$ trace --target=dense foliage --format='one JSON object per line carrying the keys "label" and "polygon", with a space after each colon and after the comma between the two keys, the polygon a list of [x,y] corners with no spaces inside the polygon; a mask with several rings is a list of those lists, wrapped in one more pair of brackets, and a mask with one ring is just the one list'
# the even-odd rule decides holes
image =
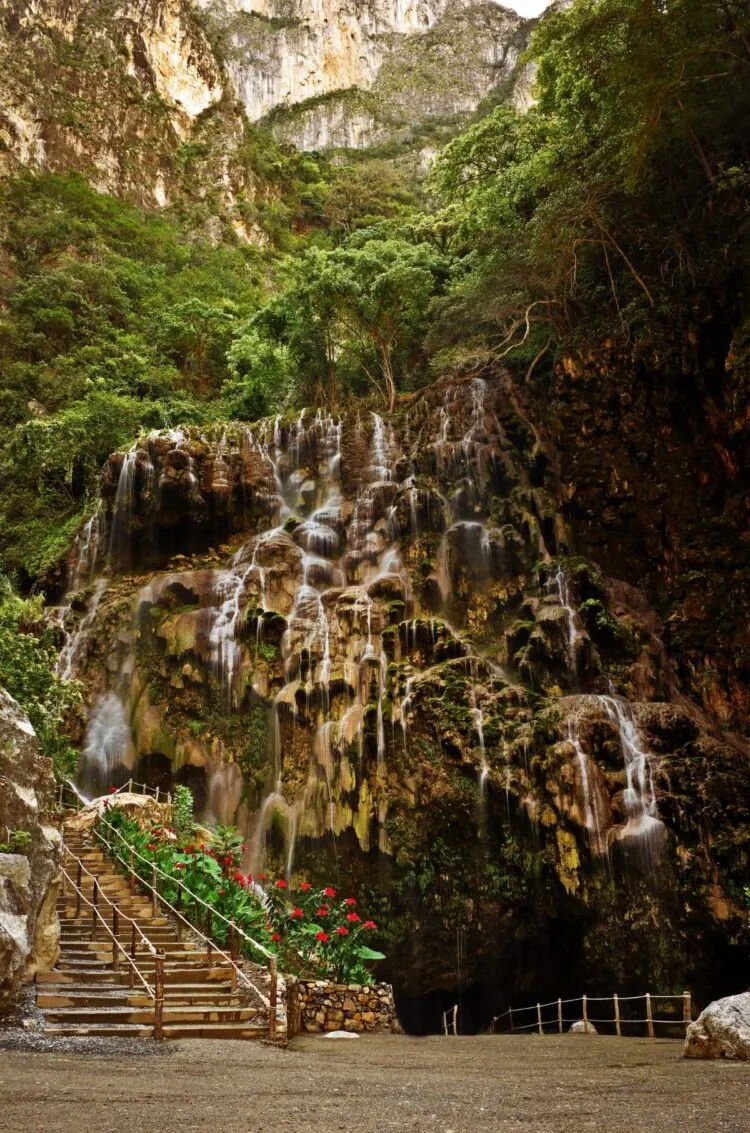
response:
{"label": "dense foliage", "polygon": [[43,621],[43,596],[39,595],[31,599],[22,599],[15,594],[7,579],[0,575],[0,686],[12,695],[26,712],[37,734],[43,754],[53,760],[54,771],[61,779],[74,773],[78,755],[67,737],[66,728],[81,703],[81,689],[77,682],[58,679],[55,672],[58,655],[52,628]]}
{"label": "dense foliage", "polygon": [[[105,800],[105,812],[97,826],[97,833],[115,860],[128,865],[131,847],[137,852],[136,868],[150,885],[152,879],[151,862],[156,866],[156,885],[167,900],[223,947],[233,946],[250,960],[263,963],[263,954],[249,941],[278,956],[284,971],[305,977],[326,978],[345,983],[369,983],[373,979],[367,965],[385,957],[368,943],[378,929],[373,921],[360,918],[355,897],[340,898],[331,886],[315,887],[303,880],[290,885],[283,877],[274,882],[261,873],[255,878],[240,869],[245,847],[234,828],[218,826],[208,841],[190,841],[191,835],[157,824],[142,826]],[[230,922],[243,933],[230,941]],[[183,796],[180,812],[187,810]]]}
{"label": "dense foliage", "polygon": [[155,216],[94,192],[80,177],[22,177],[5,182],[0,193],[0,231],[3,271],[0,331],[0,553],[23,584],[45,573],[90,507],[102,461],[143,429],[228,417],[246,419],[312,402],[341,405],[353,396],[386,406],[445,370],[506,360],[524,376],[549,368],[562,349],[610,341],[632,348],[692,354],[699,365],[705,341],[725,355],[730,340],[747,350],[746,309],[750,181],[750,48],[745,0],[577,0],[571,8],[540,21],[530,49],[538,64],[537,104],[524,115],[505,103],[492,108],[440,153],[426,186],[409,188],[394,161],[365,157],[348,165],[281,150],[261,130],[248,127],[248,158],[261,185],[255,222],[269,240],[263,248],[207,238],[205,222],[183,204]]}

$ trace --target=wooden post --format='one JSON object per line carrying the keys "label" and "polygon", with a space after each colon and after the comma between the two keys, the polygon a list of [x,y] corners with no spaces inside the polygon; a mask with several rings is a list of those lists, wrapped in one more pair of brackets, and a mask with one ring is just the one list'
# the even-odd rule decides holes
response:
{"label": "wooden post", "polygon": [[515,1031],[514,1030],[513,1015],[513,1009],[509,1007],[510,1024],[511,1032]]}
{"label": "wooden post", "polygon": [[164,985],[164,952],[158,952],[155,959],[155,997],[154,1020],[154,1030],[153,1035],[155,1039],[161,1040],[164,1038],[163,1021]]}
{"label": "wooden post", "polygon": [[278,995],[277,974],[277,966],[276,959],[273,955],[269,961],[270,984],[269,997],[269,1019],[268,1032],[270,1040],[274,1040],[276,1036],[277,993]]}
{"label": "wooden post", "polygon": [[157,898],[157,888],[156,884],[157,880],[156,869],[156,864],[152,862],[152,876],[151,880],[152,892],[152,920],[157,914],[158,905]]}
{"label": "wooden post", "polygon": [[684,992],[682,997],[683,1001],[683,1020],[686,1031],[691,1022],[692,1015],[691,994],[690,992]]}
{"label": "wooden post", "polygon": [[582,997],[582,1008],[584,1027],[584,1033],[588,1033],[588,1014],[587,997],[585,993]]}
{"label": "wooden post", "polygon": [[129,856],[129,866],[130,870],[129,887],[131,895],[135,895],[135,879],[134,856],[134,850],[131,846]]}
{"label": "wooden post", "polygon": [[229,931],[229,953],[232,960],[235,958],[235,931],[233,922],[230,922]]}
{"label": "wooden post", "polygon": [[539,1001],[536,1006],[537,1010],[537,1018],[538,1032],[541,1036],[543,1034],[543,1030],[541,1010],[541,1006]]}
{"label": "wooden post", "polygon": [[95,877],[93,882],[92,905],[92,933],[91,938],[93,942],[96,938],[97,917],[99,890],[98,880]]}
{"label": "wooden post", "polygon": [[645,997],[646,1001],[646,1007],[648,1031],[648,1037],[652,1039],[654,1038],[654,1029],[651,997],[650,993],[646,993]]}
{"label": "wooden post", "polygon": [[113,958],[112,967],[115,972],[119,971],[119,944],[118,940],[119,926],[119,910],[117,904],[113,902],[112,913],[113,951]]}
{"label": "wooden post", "polygon": [[136,933],[136,928],[135,921],[131,920],[131,935],[130,954],[132,962],[130,966],[130,987],[133,988],[135,983],[135,961],[137,944]]}
{"label": "wooden post", "polygon": [[563,1034],[562,1004],[562,1000],[558,997],[558,1033]]}
{"label": "wooden post", "polygon": [[78,861],[76,877],[77,898],[76,901],[76,920],[80,919],[81,913],[81,905],[82,869],[82,865],[81,861]]}
{"label": "wooden post", "polygon": [[621,1038],[621,1024],[619,1002],[619,997],[616,992],[613,997],[614,1001],[614,1009],[615,1021],[616,1035]]}
{"label": "wooden post", "polygon": [[133,781],[132,776],[128,781],[128,793],[132,793],[133,783]]}
{"label": "wooden post", "polygon": [[155,799],[155,800],[158,805],[160,798],[160,790],[158,784],[156,788]]}

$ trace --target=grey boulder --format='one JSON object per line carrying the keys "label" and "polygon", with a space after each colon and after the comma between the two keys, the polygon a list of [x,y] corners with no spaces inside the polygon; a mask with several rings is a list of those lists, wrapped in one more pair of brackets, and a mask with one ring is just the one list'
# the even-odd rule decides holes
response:
{"label": "grey boulder", "polygon": [[688,1028],[683,1052],[686,1058],[707,1059],[729,1059],[750,1061],[750,991],[713,1001]]}

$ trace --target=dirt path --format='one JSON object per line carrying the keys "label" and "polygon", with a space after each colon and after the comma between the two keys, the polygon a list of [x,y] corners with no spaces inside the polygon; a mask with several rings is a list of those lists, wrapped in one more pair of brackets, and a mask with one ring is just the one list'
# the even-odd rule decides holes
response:
{"label": "dirt path", "polygon": [[196,1041],[176,1043],[174,1054],[102,1057],[72,1053],[0,1052],[0,1126],[14,1133],[179,1133],[330,1133],[342,1130],[371,1133],[393,1130],[432,1133],[480,1133],[484,1130],[526,1130],[530,1133],[647,1133],[684,1133],[694,1129],[712,1133],[747,1133],[750,1128],[750,1064],[683,1062],[676,1042],[563,1036],[557,1037],[404,1038],[374,1037],[356,1041],[298,1040],[285,1052],[252,1043]]}

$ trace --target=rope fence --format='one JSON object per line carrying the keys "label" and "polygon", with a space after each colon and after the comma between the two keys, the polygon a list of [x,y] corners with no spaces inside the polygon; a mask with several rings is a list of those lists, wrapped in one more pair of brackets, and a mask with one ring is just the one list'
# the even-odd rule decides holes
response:
{"label": "rope fence", "polygon": [[[534,1032],[539,1034],[552,1033],[563,1033],[564,1028],[578,1022],[603,1028],[621,1037],[625,1028],[645,1026],[648,1038],[656,1038],[656,1026],[686,1031],[692,1020],[692,1000],[690,991],[680,994],[658,994],[647,993],[631,996],[621,996],[616,993],[610,996],[591,996],[585,995],[510,1009],[492,1018],[491,1033],[500,1033],[506,1029],[502,1024],[507,1019],[507,1031],[511,1033]],[[597,1007],[594,1014],[590,1013],[591,1004],[612,1003],[612,1013]],[[635,1003],[644,1003],[643,1013],[632,1013]],[[570,1004],[580,1004],[580,1013],[569,1012]],[[533,1017],[529,1022],[522,1021],[532,1012]],[[676,1008],[670,1004],[680,1004]]]}

